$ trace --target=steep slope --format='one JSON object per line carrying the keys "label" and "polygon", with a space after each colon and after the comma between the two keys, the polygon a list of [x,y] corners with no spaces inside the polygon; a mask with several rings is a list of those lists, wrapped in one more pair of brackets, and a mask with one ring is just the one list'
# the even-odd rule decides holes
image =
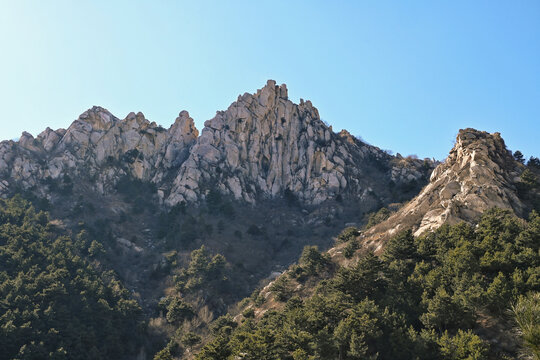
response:
{"label": "steep slope", "polygon": [[[429,184],[414,198],[386,220],[364,231],[349,228],[337,237],[337,245],[323,254],[313,247],[305,248],[299,261],[243,302],[230,318],[236,328],[231,334],[216,333],[209,344],[203,347],[197,358],[208,359],[217,353],[250,356],[259,351],[279,353],[279,358],[294,358],[297,349],[303,347],[305,356],[340,352],[340,358],[363,351],[362,355],[386,358],[442,358],[448,344],[460,342],[462,353],[470,352],[482,359],[495,359],[517,355],[519,344],[506,310],[517,297],[540,289],[537,279],[538,267],[539,216],[534,212],[529,213],[532,203],[524,196],[525,180],[536,192],[539,184],[535,165],[525,166],[514,158],[498,132],[493,134],[472,129],[459,130],[456,142],[447,159],[433,171]],[[405,326],[394,323],[385,328],[384,317],[394,312],[410,323]],[[359,347],[351,333],[362,339],[369,339]],[[408,331],[395,331],[400,325]],[[400,344],[392,351],[391,343]],[[374,332],[370,326],[381,326]]]}
{"label": "steep slope", "polygon": [[214,295],[194,293],[185,298],[196,313],[207,314],[197,318],[197,329],[205,329],[209,322],[252,291],[262,279],[287,267],[299,254],[304,245],[330,246],[333,237],[347,223],[361,223],[366,213],[388,204],[409,199],[425,184],[435,165],[433,161],[393,156],[352,136],[346,130],[336,133],[320,119],[317,109],[308,100],[295,104],[288,99],[286,86],[270,81],[254,94],[244,94],[226,110],[207,121],[200,137],[188,112],[183,111],[168,130],[146,119],[142,113],[132,113],[120,120],[102,107],[94,107],[85,112],[66,129],[47,130],[35,137],[25,132],[18,141],[0,142],[0,198],[19,193],[35,202],[38,208],[49,210],[56,224],[72,235],[88,233],[105,251],[94,260],[100,270],[113,269],[140,305],[146,318],[157,327],[149,329],[151,346],[141,350],[149,353],[174,331],[172,323],[163,317],[160,298],[175,294],[175,278],[189,263],[190,254],[204,246],[211,255],[219,253],[225,257],[229,290],[217,289]]}
{"label": "steep slope", "polygon": [[[465,223],[441,227],[425,236],[414,238],[411,232],[402,232],[388,241],[381,257],[365,252],[350,266],[341,266],[311,247],[304,251],[298,264],[261,291],[242,302],[244,308],[230,316],[221,318],[212,325],[214,330],[212,340],[201,349],[195,358],[200,360],[241,358],[252,359],[296,359],[300,358],[341,359],[469,359],[488,360],[518,358],[520,342],[507,310],[519,297],[540,291],[540,256],[539,250],[540,218],[533,212],[528,221],[518,218],[509,210],[487,210],[475,226]],[[185,346],[178,337],[177,342]]]}
{"label": "steep slope", "polygon": [[[518,188],[520,184],[520,174],[525,170],[525,166],[513,158],[511,152],[507,150],[504,142],[499,133],[492,134],[468,128],[459,131],[456,142],[447,159],[433,171],[429,184],[424,187],[419,194],[384,221],[364,231],[351,231],[346,237],[347,241],[340,241],[327,252],[336,266],[349,266],[357,261],[358,256],[364,256],[366,249],[381,255],[389,239],[406,230],[411,230],[414,237],[435,230],[444,224],[454,225],[464,221],[470,224],[475,224],[486,211],[495,207],[509,210],[520,217],[525,217],[529,209],[518,195]],[[345,256],[346,248],[351,246],[351,239],[357,244],[349,254]],[[262,291],[262,296],[268,296],[271,290],[269,285]],[[313,288],[300,287],[300,292],[309,293]]]}
{"label": "steep slope", "polygon": [[363,235],[368,245],[381,246],[386,239],[404,229],[412,229],[415,236],[437,228],[444,224],[454,224],[464,221],[471,223],[477,220],[487,210],[494,207],[513,210],[518,216],[525,216],[526,205],[519,198],[516,184],[520,181],[519,176],[526,168],[513,158],[511,152],[507,150],[504,141],[498,132],[492,134],[468,128],[459,131],[456,142],[447,159],[433,171],[428,185],[412,200],[387,220],[366,231]]}

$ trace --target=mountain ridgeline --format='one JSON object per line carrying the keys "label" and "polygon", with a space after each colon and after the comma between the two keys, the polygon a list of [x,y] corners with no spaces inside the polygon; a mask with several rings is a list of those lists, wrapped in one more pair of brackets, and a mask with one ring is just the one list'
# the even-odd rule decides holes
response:
{"label": "mountain ridgeline", "polygon": [[[390,154],[344,131],[336,132],[322,120],[310,101],[290,102],[287,87],[272,80],[254,94],[245,93],[198,130],[185,110],[167,130],[138,113],[119,119],[100,106],[87,110],[66,129],[47,129],[35,137],[24,132],[18,141],[0,141],[0,339],[0,359],[75,358],[164,359],[510,359],[525,351],[506,313],[513,304],[533,304],[540,289],[539,225],[540,195],[540,160],[509,151],[500,134],[462,128],[445,162]],[[533,305],[514,306],[524,313]],[[534,342],[534,323],[529,344]],[[119,338],[124,346],[114,347]]]}
{"label": "mountain ridgeline", "polygon": [[296,196],[304,204],[319,204],[327,200],[342,198],[357,202],[371,209],[395,201],[396,193],[414,193],[425,183],[435,164],[429,160],[404,159],[392,156],[355,138],[345,131],[336,134],[320,119],[317,109],[308,101],[295,104],[288,99],[286,85],[277,86],[273,80],[255,94],[244,94],[225,111],[218,112],[214,118],[206,122],[200,136],[187,112],[182,111],[172,126],[167,130],[146,119],[142,113],[131,113],[122,121],[100,107],[94,107],[85,112],[66,130],[46,130],[35,138],[24,132],[18,142],[5,141],[0,144],[0,194],[8,194],[15,189],[31,190],[43,196],[49,196],[49,189],[40,184],[62,180],[68,175],[74,183],[86,183],[91,190],[102,195],[112,191],[123,175],[155,184],[161,202],[171,207],[181,202],[198,203],[205,199],[211,188],[235,199],[254,204],[257,200],[281,197],[286,193]]}

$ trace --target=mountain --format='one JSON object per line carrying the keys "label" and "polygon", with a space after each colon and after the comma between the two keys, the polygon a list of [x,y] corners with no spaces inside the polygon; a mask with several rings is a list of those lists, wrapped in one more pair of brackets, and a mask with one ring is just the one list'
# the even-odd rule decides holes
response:
{"label": "mountain", "polygon": [[[401,232],[409,230],[416,237],[430,233],[445,225],[454,225],[462,223],[476,224],[484,213],[493,208],[506,209],[519,218],[526,218],[537,205],[523,192],[524,182],[523,174],[529,171],[524,164],[516,160],[508,149],[499,133],[490,133],[469,128],[459,130],[454,147],[450,151],[448,157],[433,170],[428,183],[416,196],[393,211],[383,208],[386,218],[364,230],[351,230],[348,234],[348,239],[355,238],[361,243],[357,252],[361,257],[365,250],[383,253],[387,241]],[[344,258],[343,253],[347,244],[337,242],[337,246],[330,248],[327,253],[338,263],[349,264],[352,260]],[[538,173],[538,168],[533,166],[534,173]],[[396,208],[395,203],[389,208]],[[538,191],[537,183],[534,190]]]}
{"label": "mountain", "polygon": [[288,92],[285,85],[278,86],[271,80],[255,94],[244,94],[225,111],[220,112],[212,119],[207,121],[199,139],[193,147],[189,158],[182,164],[166,202],[172,204],[182,201],[196,201],[204,196],[205,189],[216,186],[222,193],[232,195],[235,199],[253,203],[260,197],[273,198],[287,191],[296,195],[302,203],[317,204],[340,196],[366,204],[377,200],[386,203],[392,199],[387,190],[391,182],[398,188],[408,186],[412,182],[422,182],[424,177],[432,168],[432,161],[410,161],[405,164],[376,147],[365,144],[344,131],[337,134],[320,119],[317,109],[308,101],[295,104],[288,99]]}
{"label": "mountain", "polygon": [[[540,283],[535,281],[540,259],[537,255],[524,259],[524,253],[537,254],[540,239],[538,209],[540,168],[534,158],[526,166],[509,151],[499,133],[489,133],[468,128],[459,131],[455,144],[446,160],[435,168],[428,183],[415,197],[398,208],[394,206],[372,215],[375,219],[383,214],[387,218],[364,230],[349,227],[336,237],[336,245],[322,254],[312,247],[305,248],[297,263],[254,293],[233,316],[239,327],[229,335],[217,335],[203,348],[199,359],[210,359],[217,344],[227,347],[221,353],[232,354],[256,351],[257,346],[285,359],[295,349],[305,349],[305,355],[332,356],[324,352],[339,353],[339,358],[355,358],[354,353],[373,358],[464,358],[492,359],[517,355],[519,343],[507,314],[513,294],[540,291]],[[341,331],[360,332],[364,340],[359,346],[349,335],[342,347],[334,348],[334,341],[340,343]],[[262,339],[263,333],[270,338],[290,337],[293,344],[274,340],[280,344],[273,348]],[[388,337],[401,344],[393,348],[388,343]],[[402,325],[409,335],[396,335]],[[320,334],[326,334],[329,344],[324,345]],[[444,334],[439,340],[434,330]],[[519,280],[517,274],[528,274]],[[399,316],[406,320],[400,326]],[[297,336],[302,336],[302,342],[297,343]],[[361,316],[353,321],[354,314]],[[249,318],[256,318],[254,325]]]}
{"label": "mountain", "polygon": [[286,85],[276,86],[275,81],[269,80],[266,85],[255,94],[244,94],[225,111],[221,111],[212,119],[206,122],[200,136],[187,112],[182,111],[172,126],[167,130],[146,119],[142,113],[131,113],[121,121],[101,107],[94,107],[83,113],[67,130],[61,129],[54,131],[48,128],[35,138],[24,132],[18,142],[6,141],[0,143],[0,176],[2,183],[0,194],[8,194],[11,188],[23,188],[47,197],[49,191],[40,184],[48,180],[56,181],[67,175],[76,183],[89,181],[88,187],[100,194],[110,193],[123,175],[155,184],[161,201],[169,207],[182,202],[200,203],[212,188],[237,200],[254,204],[257,200],[281,197],[286,193],[295,195],[303,203],[316,205],[328,200],[339,198],[358,202],[371,211],[377,206],[406,198],[397,195],[404,190],[409,194],[423,184],[434,166],[432,160],[400,159],[355,138],[345,131],[336,134],[320,119],[317,109],[308,101],[295,104],[288,99]]}
{"label": "mountain", "polygon": [[383,245],[384,241],[401,230],[411,228],[415,236],[434,230],[444,224],[456,224],[463,221],[470,223],[476,222],[484,212],[494,207],[511,210],[520,217],[525,217],[530,209],[519,197],[518,190],[521,180],[520,176],[525,169],[524,165],[514,159],[511,152],[507,150],[504,142],[499,133],[489,133],[468,128],[459,131],[455,144],[444,163],[438,165],[432,173],[428,185],[413,199],[400,209],[387,220],[371,228],[363,234],[367,244]]}
{"label": "mountain", "polygon": [[[130,113],[123,120],[97,105],[83,113],[67,129],[47,129],[35,137],[25,132],[17,141],[0,141],[0,233],[24,234],[24,229],[34,229],[19,242],[19,234],[0,241],[0,258],[16,265],[4,269],[0,266],[0,280],[16,284],[19,269],[31,280],[31,267],[19,256],[29,244],[38,240],[40,247],[35,258],[42,274],[68,271],[64,283],[69,288],[80,286],[76,274],[81,271],[116,295],[96,293],[86,317],[97,314],[92,331],[107,323],[111,334],[130,338],[123,355],[127,359],[215,358],[246,355],[246,358],[342,358],[389,356],[393,347],[379,347],[383,337],[427,353],[446,341],[503,341],[509,327],[494,308],[536,290],[540,161],[534,158],[527,165],[511,154],[500,135],[471,129],[460,130],[454,147],[444,162],[391,155],[345,131],[336,132],[322,120],[310,100],[296,104],[289,99],[286,85],[278,85],[270,79],[262,89],[242,95],[225,110],[206,122],[200,134],[187,111],[182,111],[168,130],[147,119],[142,113]],[[17,329],[24,329],[25,316],[0,317],[0,324],[18,346],[4,344],[15,355],[72,352],[78,345],[55,334],[54,343],[61,348],[40,347],[41,328],[34,331],[27,345]],[[469,319],[457,327],[434,325],[432,308],[446,303],[457,319]],[[297,317],[314,326],[288,334],[267,326]],[[275,333],[284,342],[272,354],[264,340],[247,341],[249,332]],[[324,320],[318,318],[328,312],[350,315],[365,311],[371,331],[351,334],[361,327],[354,317],[346,321],[336,314]],[[38,303],[19,301],[9,314],[41,314],[41,297],[36,294]],[[516,339],[509,345],[480,346],[479,353],[507,355],[516,353]],[[108,344],[84,343],[85,348],[103,357],[121,355]],[[64,331],[77,321],[76,313],[63,312],[58,327]],[[63,246],[61,255],[77,265],[56,264],[54,250]],[[64,292],[56,292],[51,306],[59,311]],[[55,312],[33,318],[36,324],[46,324]],[[126,320],[137,314],[137,334],[129,332],[133,324]],[[10,285],[4,298],[15,298],[18,290]],[[108,310],[122,323],[106,322]],[[339,298],[340,312],[334,312],[332,296]],[[466,291],[468,285],[483,295],[479,298]],[[45,294],[53,284],[37,282]],[[457,264],[470,263],[469,269],[458,269]],[[365,344],[360,336],[372,336]],[[263,346],[260,349],[251,348],[251,343]],[[305,336],[306,342],[292,343]]]}
{"label": "mountain", "polygon": [[31,134],[23,133],[18,142],[4,140],[0,145],[0,171],[4,186],[4,194],[12,187],[34,191],[42,195],[47,195],[48,191],[43,185],[46,180],[57,181],[68,175],[83,182],[90,177],[92,190],[102,194],[110,191],[122,176],[128,175],[140,180],[159,182],[170,169],[175,169],[187,158],[189,149],[195,142],[198,136],[198,132],[187,112],[183,111],[172,126],[167,130],[146,119],[142,113],[130,113],[125,119],[120,120],[101,107],[93,107],[82,114],[67,130],[61,129],[54,131],[48,128],[35,138]]}

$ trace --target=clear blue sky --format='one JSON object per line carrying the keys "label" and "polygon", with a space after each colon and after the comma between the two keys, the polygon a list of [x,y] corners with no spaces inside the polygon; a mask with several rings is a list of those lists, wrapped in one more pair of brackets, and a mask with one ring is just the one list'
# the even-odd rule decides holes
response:
{"label": "clear blue sky", "polygon": [[528,156],[540,156],[540,1],[241,1],[57,1],[0,0],[0,139],[15,138],[25,129],[35,135],[47,127],[66,127],[91,105],[101,105],[122,119],[131,111],[141,111],[151,120],[168,128],[182,108],[188,110],[199,128],[219,110],[226,109],[240,93],[256,91],[270,78],[287,85],[292,100],[311,99],[323,118],[338,131],[343,128],[377,146],[397,152],[441,159],[447,155],[459,128],[468,127],[501,132],[510,149],[521,149]]}

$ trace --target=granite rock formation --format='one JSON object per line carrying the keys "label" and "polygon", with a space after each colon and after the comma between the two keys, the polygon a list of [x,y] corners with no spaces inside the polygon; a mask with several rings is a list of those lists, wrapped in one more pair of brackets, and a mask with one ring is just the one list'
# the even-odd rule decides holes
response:
{"label": "granite rock formation", "polygon": [[67,129],[52,130],[48,128],[35,138],[25,131],[18,142],[4,141],[0,143],[0,177],[4,185],[4,195],[11,184],[21,189],[35,191],[44,195],[48,190],[42,186],[49,181],[69,176],[82,181],[91,178],[94,189],[102,193],[111,189],[121,176],[129,175],[145,181],[158,181],[171,169],[178,167],[187,156],[190,147],[198,136],[198,132],[187,112],[183,111],[168,131],[147,120],[142,113],[130,113],[124,120],[120,120],[101,107],[93,107],[85,112]]}
{"label": "granite rock formation", "polygon": [[198,203],[204,200],[211,188],[237,200],[254,204],[260,200],[292,195],[304,204],[319,204],[328,200],[345,200],[356,201],[368,211],[382,204],[398,201],[404,189],[416,189],[425,183],[435,164],[430,160],[406,159],[392,156],[380,149],[360,141],[344,130],[337,134],[320,119],[317,109],[307,100],[296,104],[289,100],[286,85],[277,86],[274,80],[269,80],[265,86],[254,94],[243,94],[225,111],[219,111],[214,118],[206,122],[200,136],[187,112],[183,110],[172,126],[167,130],[146,119],[142,113],[131,113],[122,121],[101,107],[94,107],[85,112],[67,129],[52,130],[48,128],[35,138],[25,132],[18,141],[5,141],[0,144],[0,195],[6,196],[17,189],[33,192],[41,196],[48,196],[47,184],[67,177],[76,183],[86,183],[87,187],[103,195],[113,191],[120,178],[127,176],[157,185],[160,201],[170,207],[181,202]]}
{"label": "granite rock formation", "polygon": [[[308,100],[295,104],[289,100],[286,85],[278,86],[270,79],[266,85],[255,94],[243,94],[225,111],[218,112],[214,118],[206,122],[201,135],[192,149],[189,157],[182,165],[167,199],[168,203],[173,204],[183,201],[198,201],[208,188],[217,188],[223,193],[231,195],[236,199],[254,203],[259,197],[270,198],[282,195],[286,191],[293,193],[304,203],[317,204],[340,195],[361,200],[373,195],[378,182],[389,185],[391,181],[398,186],[412,182],[422,182],[423,177],[431,170],[431,161],[425,167],[423,161],[400,162],[380,149],[357,140],[344,130],[337,134],[320,119],[317,109]],[[376,196],[389,197],[382,187]]]}
{"label": "granite rock formation", "polygon": [[429,184],[413,199],[388,219],[365,232],[363,236],[368,244],[376,245],[378,250],[390,236],[401,230],[412,228],[415,236],[437,228],[444,224],[455,224],[462,221],[473,223],[478,220],[483,212],[494,207],[513,210],[517,215],[523,217],[527,206],[519,199],[516,185],[520,180],[520,175],[525,167],[515,160],[505,144],[499,133],[489,133],[468,128],[459,131],[454,146],[445,162],[437,166],[431,175]]}

